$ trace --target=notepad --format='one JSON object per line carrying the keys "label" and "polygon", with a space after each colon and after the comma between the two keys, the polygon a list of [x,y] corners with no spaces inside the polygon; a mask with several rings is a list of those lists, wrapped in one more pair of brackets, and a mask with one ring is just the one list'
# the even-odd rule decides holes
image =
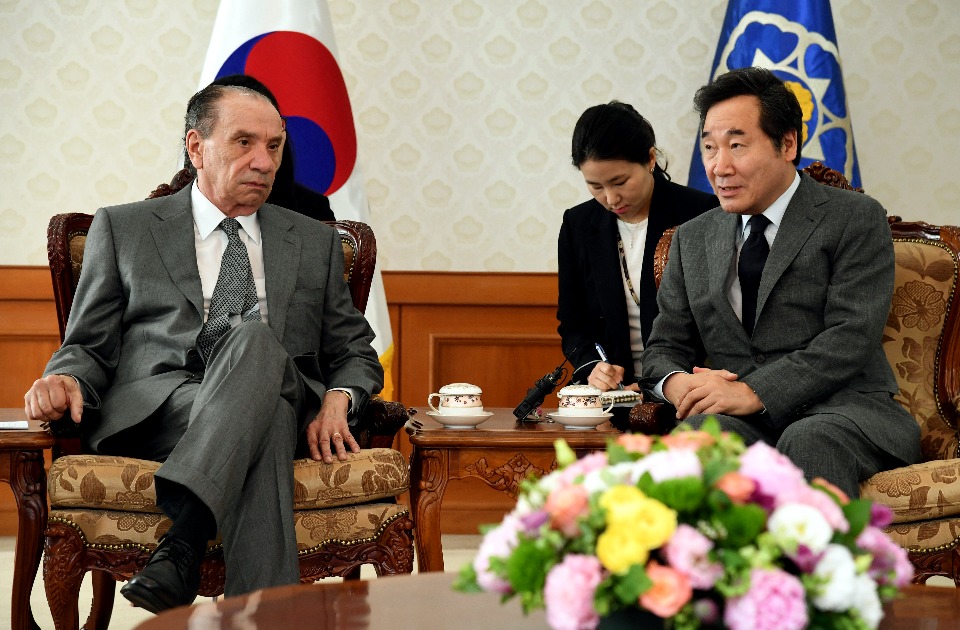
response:
{"label": "notepad", "polygon": [[0,430],[24,430],[28,429],[28,423],[25,419],[20,421],[0,421]]}
{"label": "notepad", "polygon": [[629,390],[613,390],[601,393],[601,399],[607,402],[611,400],[616,403],[641,402],[642,401],[642,397],[641,393]]}

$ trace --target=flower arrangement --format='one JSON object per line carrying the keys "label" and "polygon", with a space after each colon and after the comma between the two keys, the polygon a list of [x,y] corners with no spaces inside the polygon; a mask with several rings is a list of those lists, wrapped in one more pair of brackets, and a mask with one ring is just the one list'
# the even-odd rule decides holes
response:
{"label": "flower arrangement", "polygon": [[543,477],[524,481],[516,508],[498,525],[487,530],[473,563],[463,567],[454,587],[462,591],[489,591],[520,599],[524,612],[545,606],[547,622],[554,630],[595,628],[603,618],[632,610],[662,618],[664,626],[678,630],[725,627],[730,629],[877,628],[882,617],[882,601],[893,599],[914,573],[905,552],[880,529],[892,520],[889,508],[862,500],[849,500],[839,489],[824,481],[806,482],[801,471],[777,450],[761,442],[746,448],[739,436],[720,432],[718,424],[708,420],[701,431],[678,431],[666,436],[622,435],[605,450],[579,459],[562,439],[555,444],[559,469]]}

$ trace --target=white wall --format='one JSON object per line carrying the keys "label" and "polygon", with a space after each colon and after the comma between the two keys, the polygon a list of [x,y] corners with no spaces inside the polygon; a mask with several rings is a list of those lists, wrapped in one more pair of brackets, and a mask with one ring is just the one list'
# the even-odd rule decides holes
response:
{"label": "white wall", "polygon": [[[576,118],[585,107],[616,98],[632,103],[653,122],[675,180],[685,183],[697,124],[690,105],[692,93],[707,79],[726,5],[726,0],[334,0],[329,3],[358,128],[359,150],[384,270],[551,271],[556,269],[555,243],[562,210],[588,197],[579,174],[569,163],[569,136]],[[50,215],[140,199],[176,171],[184,105],[196,88],[217,7],[217,0],[0,0],[0,264],[45,265],[45,228]],[[833,8],[864,187],[893,213],[935,223],[959,223],[960,187],[955,181],[960,165],[960,14],[953,0],[834,0]]]}

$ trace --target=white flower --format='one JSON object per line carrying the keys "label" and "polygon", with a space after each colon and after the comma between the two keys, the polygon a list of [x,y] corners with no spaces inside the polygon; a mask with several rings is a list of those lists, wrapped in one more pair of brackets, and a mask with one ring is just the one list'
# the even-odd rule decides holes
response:
{"label": "white flower", "polygon": [[858,612],[861,618],[869,628],[877,628],[883,616],[882,604],[878,595],[876,583],[867,575],[861,573],[853,581],[853,589],[852,608]]}
{"label": "white flower", "polygon": [[657,451],[635,462],[633,466],[631,482],[635,484],[642,477],[645,472],[649,472],[653,480],[658,483],[670,479],[689,477],[701,477],[703,473],[701,463],[696,451],[687,449],[672,449],[664,451]]}
{"label": "white flower", "polygon": [[614,486],[628,484],[633,485],[630,481],[630,472],[635,463],[632,462],[622,462],[603,469],[593,471],[585,475],[582,482],[583,487],[587,490],[588,494],[592,495],[600,493]]}
{"label": "white flower", "polygon": [[821,610],[842,612],[848,610],[851,606],[851,599],[854,595],[856,568],[853,556],[849,549],[841,545],[831,544],[826,549],[812,573],[825,581],[813,598],[814,605]]}
{"label": "white flower", "polygon": [[820,511],[810,506],[801,504],[787,504],[777,508],[771,516],[768,522],[768,529],[779,546],[791,553],[796,552],[798,545],[803,545],[815,554],[822,552],[828,545],[833,535],[833,531],[826,519]]}

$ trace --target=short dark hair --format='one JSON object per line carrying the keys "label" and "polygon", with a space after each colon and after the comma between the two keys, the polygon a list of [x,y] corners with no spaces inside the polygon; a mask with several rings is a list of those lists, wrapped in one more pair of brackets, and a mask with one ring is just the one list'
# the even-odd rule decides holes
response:
{"label": "short dark hair", "polygon": [[[643,164],[649,163],[651,147],[656,150],[655,132],[652,126],[634,107],[629,104],[614,100],[608,103],[593,106],[584,111],[576,123],[573,134],[571,156],[573,165],[579,169],[582,164],[589,160],[623,160]],[[664,166],[655,165],[655,171],[667,176],[665,159]],[[662,155],[657,151],[658,159]]]}
{"label": "short dark hair", "polygon": [[803,113],[797,98],[781,79],[765,68],[755,67],[748,67],[731,70],[698,89],[694,98],[694,106],[700,117],[700,130],[702,131],[706,115],[709,109],[719,103],[738,96],[755,96],[759,100],[760,108],[759,124],[761,129],[770,139],[778,152],[783,150],[783,137],[793,129],[797,133],[797,150],[794,164],[799,166],[803,136]]}

